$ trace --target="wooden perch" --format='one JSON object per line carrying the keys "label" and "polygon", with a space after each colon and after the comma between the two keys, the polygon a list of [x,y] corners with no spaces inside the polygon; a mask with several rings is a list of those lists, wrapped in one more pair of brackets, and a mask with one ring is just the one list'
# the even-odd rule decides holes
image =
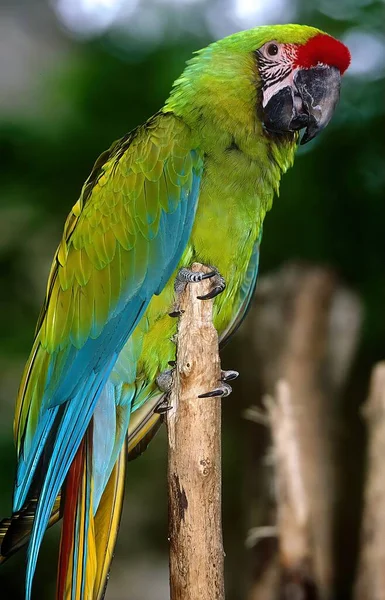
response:
{"label": "wooden perch", "polygon": [[[171,408],[167,416],[168,441],[169,447],[168,464],[169,513],[170,567],[170,586],[171,600],[224,600],[224,558],[221,519],[221,400],[217,398],[198,399],[199,395],[217,387],[220,376],[220,362],[218,352],[218,335],[212,323],[213,300],[202,301],[196,297],[210,292],[210,279],[187,285],[180,298],[180,309],[184,311],[180,317],[177,338],[177,359],[170,399]],[[193,271],[208,271],[207,267],[194,263]]]}
{"label": "wooden perch", "polygon": [[385,486],[384,467],[385,445],[385,362],[381,362],[375,366],[372,373],[369,396],[364,409],[368,431],[368,446],[367,477],[364,502],[364,513],[361,537],[361,544],[356,586],[354,596],[355,600],[385,600]]}

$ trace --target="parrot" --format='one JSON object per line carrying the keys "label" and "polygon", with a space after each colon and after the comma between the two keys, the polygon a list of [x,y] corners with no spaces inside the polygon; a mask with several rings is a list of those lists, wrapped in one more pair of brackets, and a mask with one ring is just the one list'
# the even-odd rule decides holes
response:
{"label": "parrot", "polygon": [[[104,597],[122,509],[127,460],[143,450],[165,416],[170,366],[175,365],[175,297],[179,289],[209,276],[212,291],[201,299],[214,298],[213,321],[222,344],[233,334],[245,316],[256,286],[263,221],[279,191],[281,176],[292,166],[298,145],[307,143],[329,124],[339,99],[341,78],[351,62],[349,50],[342,42],[314,27],[293,24],[261,26],[230,35],[196,52],[172,87],[164,108],[111,146],[97,160],[70,213],[49,274],[45,299],[38,319],[32,349],[22,376],[15,411],[14,430],[17,458],[12,517],[0,522],[1,563],[27,543],[25,598],[31,600],[33,578],[44,533],[49,526],[62,518],[56,596],[58,600],[99,600]],[[202,397],[229,395],[236,371],[225,371],[215,390],[202,390]],[[189,267],[195,262],[210,266],[210,272],[193,272]]]}

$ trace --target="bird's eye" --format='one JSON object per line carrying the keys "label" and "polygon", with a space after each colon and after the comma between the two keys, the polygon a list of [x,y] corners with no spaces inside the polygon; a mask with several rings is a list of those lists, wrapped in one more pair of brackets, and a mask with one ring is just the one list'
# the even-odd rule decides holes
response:
{"label": "bird's eye", "polygon": [[272,43],[267,46],[267,51],[268,55],[273,56],[277,55],[278,53],[278,47],[276,44]]}

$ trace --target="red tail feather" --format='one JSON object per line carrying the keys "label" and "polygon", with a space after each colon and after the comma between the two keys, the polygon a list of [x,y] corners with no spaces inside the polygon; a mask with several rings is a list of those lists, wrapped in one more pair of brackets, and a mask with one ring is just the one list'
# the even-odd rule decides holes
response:
{"label": "red tail feather", "polygon": [[85,448],[85,439],[81,443],[68,473],[65,489],[64,498],[64,508],[62,529],[58,567],[57,600],[62,600],[65,596],[66,575],[67,573],[69,560],[72,553],[72,545],[74,538],[74,530],[79,487],[82,477],[82,473],[84,468]]}

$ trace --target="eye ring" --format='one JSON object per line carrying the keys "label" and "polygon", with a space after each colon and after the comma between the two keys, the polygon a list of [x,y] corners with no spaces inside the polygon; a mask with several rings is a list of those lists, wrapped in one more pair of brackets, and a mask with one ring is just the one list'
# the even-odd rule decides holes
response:
{"label": "eye ring", "polygon": [[277,45],[278,44],[272,43],[268,45],[266,49],[268,55],[271,56],[276,56],[278,53],[279,49]]}

